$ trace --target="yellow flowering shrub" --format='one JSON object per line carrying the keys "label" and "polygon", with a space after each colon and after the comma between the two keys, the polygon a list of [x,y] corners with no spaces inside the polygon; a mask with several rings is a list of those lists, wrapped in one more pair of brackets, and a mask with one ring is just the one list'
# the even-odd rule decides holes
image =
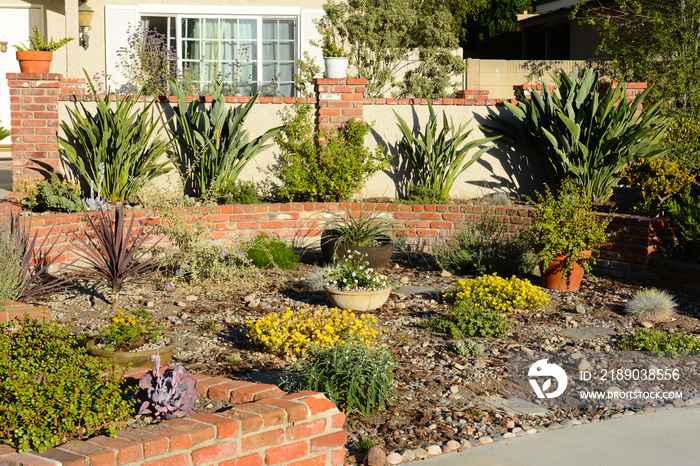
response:
{"label": "yellow flowering shrub", "polygon": [[253,341],[262,345],[268,351],[299,357],[303,357],[311,344],[321,348],[329,348],[340,342],[356,341],[368,345],[378,336],[376,316],[368,314],[357,316],[351,311],[321,306],[305,306],[307,307],[288,308],[283,312],[270,314],[257,320],[245,322],[248,329],[247,336]]}
{"label": "yellow flowering shrub", "polygon": [[490,309],[501,312],[515,312],[540,309],[544,307],[550,302],[546,293],[538,287],[531,284],[529,280],[519,279],[514,276],[508,279],[493,274],[471,279],[461,279],[450,288],[442,297],[449,302],[468,299],[478,306],[484,309]]}

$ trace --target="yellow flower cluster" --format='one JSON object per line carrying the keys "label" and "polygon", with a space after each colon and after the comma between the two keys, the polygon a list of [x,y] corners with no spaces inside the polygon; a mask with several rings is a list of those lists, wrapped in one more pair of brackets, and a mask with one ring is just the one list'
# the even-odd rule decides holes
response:
{"label": "yellow flower cluster", "polygon": [[452,288],[444,294],[443,298],[450,302],[459,300],[468,299],[481,308],[490,309],[501,312],[519,312],[539,309],[549,304],[549,299],[546,293],[526,280],[519,279],[514,276],[509,279],[498,277],[495,273],[491,275],[485,275],[472,279],[462,279],[455,283]]}
{"label": "yellow flower cluster", "polygon": [[269,351],[299,357],[303,357],[311,344],[322,348],[331,347],[340,342],[355,341],[368,345],[378,336],[376,316],[367,314],[356,316],[353,312],[336,308],[328,308],[324,306],[307,306],[309,307],[286,308],[286,312],[270,314],[255,321],[246,321],[248,331],[247,336],[252,340],[262,345]]}
{"label": "yellow flower cluster", "polygon": [[137,322],[134,316],[126,315],[121,309],[115,316],[111,318],[112,322],[116,324],[120,324],[124,326],[135,326]]}

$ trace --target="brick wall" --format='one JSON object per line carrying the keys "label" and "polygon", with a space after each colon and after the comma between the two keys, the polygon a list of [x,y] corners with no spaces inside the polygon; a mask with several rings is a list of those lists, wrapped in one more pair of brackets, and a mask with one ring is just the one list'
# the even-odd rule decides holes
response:
{"label": "brick wall", "polygon": [[[183,418],[164,421],[159,424],[118,431],[116,438],[100,436],[84,441],[72,441],[47,450],[41,454],[31,451],[20,453],[6,445],[0,445],[0,465],[42,466],[47,465],[94,466],[138,465],[151,466],[183,466],[196,465],[247,466],[275,465],[284,466],[338,466],[344,463],[347,434],[342,428],[346,416],[322,394],[309,391],[287,394],[273,385],[253,383],[195,374],[199,394],[213,399],[229,401],[235,405],[232,409],[216,414],[197,414]],[[138,368],[128,372],[126,376],[136,382],[147,370]]]}
{"label": "brick wall", "polygon": [[364,79],[345,78],[341,79],[329,79],[315,78],[313,83],[317,100],[317,126],[319,130],[333,129],[352,119],[363,119],[364,92],[368,81]]}

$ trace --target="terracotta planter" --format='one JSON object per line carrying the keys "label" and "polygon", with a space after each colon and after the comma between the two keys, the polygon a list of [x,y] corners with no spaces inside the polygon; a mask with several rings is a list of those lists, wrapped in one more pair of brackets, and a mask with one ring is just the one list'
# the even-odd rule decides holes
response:
{"label": "terracotta planter", "polygon": [[322,233],[321,242],[321,249],[325,263],[332,263],[334,255],[340,257],[346,257],[351,251],[355,250],[365,255],[370,267],[376,269],[384,267],[390,264],[394,246],[393,242],[390,237],[386,237],[376,246],[356,246],[343,243],[338,243],[337,236],[333,230],[327,230]]}
{"label": "terracotta planter", "polygon": [[348,310],[361,311],[367,311],[376,309],[385,304],[393,288],[390,286],[384,289],[378,290],[370,290],[342,291],[331,287],[325,286],[326,296],[334,307]]}
{"label": "terracotta planter", "polygon": [[41,51],[16,51],[16,57],[19,63],[20,71],[24,73],[49,73],[53,54],[53,52]]}
{"label": "terracotta planter", "polygon": [[138,352],[119,352],[121,351],[112,352],[95,347],[95,340],[89,340],[86,344],[88,353],[94,356],[106,359],[112,359],[116,365],[127,367],[144,367],[153,369],[154,365],[151,361],[151,356],[159,353],[161,357],[161,365],[168,365],[174,351],[179,341],[174,337],[170,337],[170,344],[161,348],[148,351]]}
{"label": "terracotta planter", "polygon": [[[566,255],[558,254],[545,270],[543,262],[539,264],[542,282],[542,286],[548,289],[564,291],[575,291],[579,290],[584,273],[583,267],[575,262],[573,268],[565,275],[563,274]],[[591,250],[583,251],[584,257],[591,257]]]}

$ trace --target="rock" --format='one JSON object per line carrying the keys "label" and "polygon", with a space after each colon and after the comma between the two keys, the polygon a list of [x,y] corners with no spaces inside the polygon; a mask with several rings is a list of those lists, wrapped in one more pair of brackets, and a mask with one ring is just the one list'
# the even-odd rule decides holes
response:
{"label": "rock", "polygon": [[400,278],[400,283],[404,284],[408,284],[410,282],[410,278],[405,276]]}
{"label": "rock", "polygon": [[455,385],[452,385],[450,388],[450,392],[454,394],[459,392],[459,387]]}
{"label": "rock", "polygon": [[449,440],[446,445],[452,449],[452,451],[455,451],[460,449],[461,447],[461,443],[455,440]]}
{"label": "rock", "polygon": [[416,456],[415,452],[411,449],[407,449],[402,452],[401,451],[401,455],[403,462],[409,462],[415,460]]}
{"label": "rock", "polygon": [[521,352],[526,353],[524,354],[528,357],[530,357],[534,355],[534,351],[524,346],[523,345],[520,349]]}
{"label": "rock", "polygon": [[416,448],[418,449],[414,449],[415,457],[419,460],[423,460],[429,457],[430,456],[426,450],[422,448]]}
{"label": "rock", "polygon": [[515,422],[512,420],[508,420],[506,424],[506,427],[509,429],[514,429],[515,427]]}
{"label": "rock", "polygon": [[186,301],[191,302],[195,301],[199,298],[195,295],[189,294],[191,295],[187,295],[185,298]]}
{"label": "rock", "polygon": [[177,306],[183,308],[187,307],[187,303],[183,301],[180,301],[176,302],[176,304]]}
{"label": "rock", "polygon": [[146,303],[146,307],[148,308],[152,308],[156,305],[155,304],[153,301],[147,301]]}
{"label": "rock", "polygon": [[512,432],[506,432],[508,433],[504,433],[503,436],[504,439],[508,439],[517,437],[517,434]]}
{"label": "rock", "polygon": [[683,400],[681,399],[674,399],[672,403],[675,408],[679,408],[684,406],[685,404]]}
{"label": "rock", "polygon": [[254,293],[247,295],[244,297],[244,301],[245,303],[249,303],[256,299],[256,294]]}
{"label": "rock", "polygon": [[575,307],[575,311],[580,314],[585,314],[586,312],[586,311],[585,307],[581,304],[577,304]]}
{"label": "rock", "polygon": [[592,366],[590,362],[585,359],[582,359],[579,363],[577,367],[578,370],[580,371],[584,371],[590,369]]}
{"label": "rock", "polygon": [[444,278],[448,278],[452,277],[452,274],[449,272],[445,270],[442,270],[440,274],[440,276]]}
{"label": "rock", "polygon": [[457,370],[465,370],[466,368],[466,367],[460,364],[455,362],[453,365]]}
{"label": "rock", "polygon": [[460,441],[460,446],[464,449],[468,449],[472,447],[473,446],[471,442],[467,439],[463,439],[461,440]]}
{"label": "rock", "polygon": [[381,447],[376,446],[369,449],[363,460],[362,464],[366,466],[384,466],[387,460],[387,456],[385,452]]}
{"label": "rock", "polygon": [[436,456],[442,454],[442,447],[439,445],[431,445],[426,448],[427,453],[431,456]]}
{"label": "rock", "polygon": [[640,324],[642,327],[650,329],[654,327],[654,325],[650,322],[646,321],[642,321]]}
{"label": "rock", "polygon": [[494,439],[488,436],[483,436],[478,439],[481,445],[493,443],[494,441]]}
{"label": "rock", "polygon": [[476,369],[483,369],[487,367],[487,365],[485,361],[479,360],[475,362],[474,361],[473,367]]}
{"label": "rock", "polygon": [[399,453],[393,452],[386,456],[386,464],[391,465],[397,465],[402,463],[403,461],[402,455],[399,454]]}
{"label": "rock", "polygon": [[685,406],[694,406],[700,404],[700,398],[696,397],[694,397],[685,401]]}
{"label": "rock", "polygon": [[453,451],[452,447],[446,444],[441,447],[441,452],[442,454],[446,454],[451,452]]}

